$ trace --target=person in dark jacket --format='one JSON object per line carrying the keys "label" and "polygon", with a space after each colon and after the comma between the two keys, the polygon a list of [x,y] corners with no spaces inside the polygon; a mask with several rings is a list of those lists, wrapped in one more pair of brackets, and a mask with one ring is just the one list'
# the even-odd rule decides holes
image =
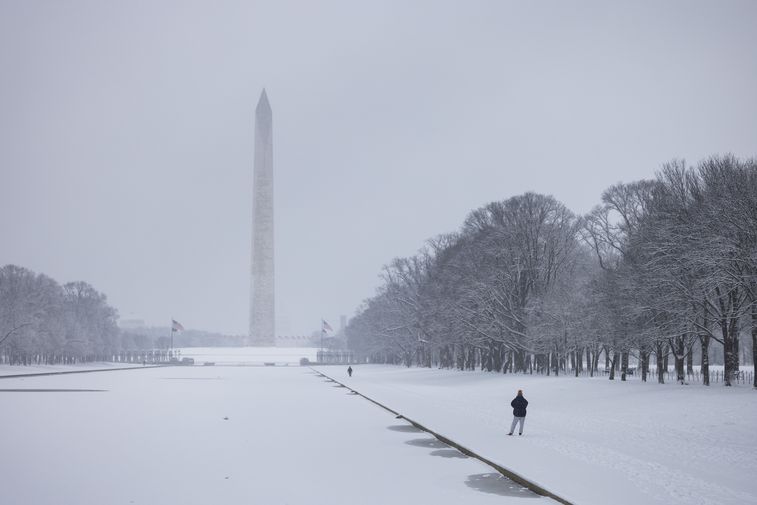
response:
{"label": "person in dark jacket", "polygon": [[353,376],[352,375],[353,370],[351,366],[349,366],[347,370],[349,377]]}
{"label": "person in dark jacket", "polygon": [[513,414],[514,416],[508,436],[512,436],[516,426],[519,422],[520,425],[519,430],[519,435],[523,435],[523,430],[526,414],[526,409],[529,402],[524,398],[522,390],[518,390],[517,396],[511,401],[511,407],[513,407]]}

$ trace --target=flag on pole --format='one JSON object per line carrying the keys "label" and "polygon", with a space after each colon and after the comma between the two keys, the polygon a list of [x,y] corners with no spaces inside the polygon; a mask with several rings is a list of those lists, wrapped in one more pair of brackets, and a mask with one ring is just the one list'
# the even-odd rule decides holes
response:
{"label": "flag on pole", "polygon": [[180,331],[184,331],[184,327],[177,321],[172,319],[172,332]]}
{"label": "flag on pole", "polygon": [[333,331],[332,327],[323,319],[322,320],[322,333],[326,333],[328,331]]}

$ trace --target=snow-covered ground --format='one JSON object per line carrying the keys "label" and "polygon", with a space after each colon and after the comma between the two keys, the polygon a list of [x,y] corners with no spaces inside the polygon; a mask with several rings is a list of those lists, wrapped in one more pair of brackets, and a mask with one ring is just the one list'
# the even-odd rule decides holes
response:
{"label": "snow-covered ground", "polygon": [[[606,377],[594,378],[552,377],[451,371],[368,365],[359,365],[350,379],[344,367],[318,367],[321,371],[492,460],[540,484],[558,495],[580,505],[633,504],[728,505],[757,504],[757,392],[749,386],[734,387],[666,384],[608,381]],[[509,404],[518,389],[522,389],[529,402],[524,437],[506,437],[513,414]]]}
{"label": "snow-covered ground", "polygon": [[[0,502],[16,504],[77,503],[351,503],[508,503],[509,495],[530,496],[483,465],[439,444],[428,435],[417,433],[385,411],[297,365],[302,357],[314,360],[316,349],[182,348],[182,357],[194,357],[199,366],[21,378],[0,380]],[[318,369],[579,505],[606,504],[757,504],[757,392],[751,388],[610,381],[605,378],[528,376],[360,365],[350,380],[343,366],[325,366]],[[520,387],[530,402],[524,437],[506,437],[512,413],[508,403]],[[0,375],[117,367],[123,364],[98,363],[74,366],[0,367]],[[222,365],[274,363],[275,367],[226,366]],[[214,367],[200,366],[205,361],[217,363]]]}
{"label": "snow-covered ground", "polygon": [[114,368],[121,368],[142,367],[141,364],[118,363],[108,362],[90,362],[71,365],[28,365],[30,366],[0,364],[0,376],[27,374],[31,374],[78,371],[93,370],[106,370]]}
{"label": "snow-covered ground", "polygon": [[169,367],[99,373],[0,379],[0,503],[17,505],[158,504],[304,504],[321,505],[406,504],[465,505],[529,502],[555,503],[534,495],[493,473],[491,468],[450,449],[379,408],[303,367],[230,367],[220,366]]}

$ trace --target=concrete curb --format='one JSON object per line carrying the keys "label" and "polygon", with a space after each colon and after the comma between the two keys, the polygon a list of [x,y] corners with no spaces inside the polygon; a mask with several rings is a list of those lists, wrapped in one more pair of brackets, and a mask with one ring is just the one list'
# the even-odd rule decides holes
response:
{"label": "concrete curb", "polygon": [[150,365],[148,366],[122,367],[116,368],[95,369],[85,370],[60,371],[56,372],[44,372],[24,374],[0,375],[0,379],[20,378],[29,377],[34,377],[56,375],[74,374],[81,373],[107,372],[110,371],[137,370],[152,368],[160,368],[174,365]]}
{"label": "concrete curb", "polygon": [[482,456],[470,449],[445,436],[438,433],[371,398],[325,374],[310,367],[312,371],[336,383],[387,411],[393,414],[397,417],[405,420],[415,427],[434,436],[438,440],[456,449],[467,456],[474,458],[491,467],[504,476],[541,496],[549,497],[565,505],[574,505],[573,503],[547,490],[541,486],[533,482],[511,470],[500,465]]}

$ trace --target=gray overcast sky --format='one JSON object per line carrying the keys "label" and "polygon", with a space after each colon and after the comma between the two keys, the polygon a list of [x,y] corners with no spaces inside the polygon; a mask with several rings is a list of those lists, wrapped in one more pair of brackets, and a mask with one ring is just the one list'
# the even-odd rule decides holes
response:
{"label": "gray overcast sky", "polygon": [[430,237],[457,229],[472,208],[530,190],[552,194],[576,212],[589,211],[609,184],[652,176],[663,162],[680,156],[693,163],[712,153],[730,152],[744,157],[757,155],[757,1],[538,2],[472,1],[394,2],[50,1],[0,0],[0,264],[16,263],[62,281],[86,280],[105,293],[124,318],[141,318],[152,324],[166,324],[171,315],[188,327],[242,334],[247,330],[248,316],[254,108],[262,87],[267,89],[274,115],[277,334],[303,334],[317,328],[322,314],[335,328],[340,314],[351,315],[362,300],[373,294],[381,266],[393,257],[411,255]]}

